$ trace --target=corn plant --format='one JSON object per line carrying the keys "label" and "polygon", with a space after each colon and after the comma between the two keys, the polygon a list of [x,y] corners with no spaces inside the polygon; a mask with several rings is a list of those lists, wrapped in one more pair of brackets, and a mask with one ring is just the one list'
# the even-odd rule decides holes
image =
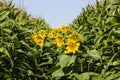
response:
{"label": "corn plant", "polygon": [[[70,24],[76,31],[84,36],[84,42],[82,48],[81,55],[78,60],[79,63],[81,64],[79,68],[81,69],[78,74],[74,73],[73,75],[80,80],[80,76],[90,75],[89,76],[88,78],[81,79],[82,80],[87,80],[92,76],[98,75],[94,73],[98,73],[100,77],[96,76],[99,78],[96,80],[101,80],[103,79],[108,80],[112,80],[112,79],[119,80],[116,78],[118,78],[120,70],[120,49],[120,30],[119,13],[120,7],[119,0],[104,0],[100,2],[97,1],[96,5],[90,5],[84,9],[80,16],[79,16],[74,20],[72,24]],[[110,73],[111,73],[112,70],[114,74],[118,76],[114,77],[116,76],[111,76],[111,79],[109,78],[105,78],[105,74]],[[89,72],[94,72],[92,75]],[[89,73],[83,73],[84,72],[88,72]],[[80,73],[82,72],[82,74]]]}
{"label": "corn plant", "polygon": [[[0,4],[0,79],[4,80],[16,80],[31,79],[29,78],[37,79],[35,77],[31,77],[32,74],[33,76],[32,71],[37,75],[34,76],[37,76],[38,68],[34,68],[37,67],[37,66],[34,61],[38,60],[37,59],[34,55],[37,54],[37,50],[39,51],[39,49],[36,49],[35,50],[35,46],[32,40],[30,35],[31,35],[32,30],[36,30],[36,32],[39,28],[39,30],[43,28],[43,29],[47,29],[49,26],[45,22],[43,19],[35,19],[33,18],[24,11],[14,7],[15,6],[11,5],[13,3],[7,4],[5,7],[4,5],[1,1]],[[32,57],[29,55],[33,55],[33,56]],[[40,73],[39,76],[41,75]],[[34,64],[31,64],[32,63]]]}

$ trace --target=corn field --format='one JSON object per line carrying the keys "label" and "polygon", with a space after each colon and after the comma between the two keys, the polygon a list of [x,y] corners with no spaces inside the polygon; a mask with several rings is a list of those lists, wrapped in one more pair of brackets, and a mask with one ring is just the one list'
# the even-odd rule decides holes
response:
{"label": "corn field", "polygon": [[12,2],[8,3],[1,1],[0,2],[0,80],[120,80],[120,1],[118,0],[101,0],[100,2],[97,0],[95,5],[88,5],[77,18],[75,18],[71,24],[67,25],[62,25],[58,28],[52,28],[47,24],[43,18],[34,18],[27,14],[24,10],[17,8],[13,5],[12,6]]}

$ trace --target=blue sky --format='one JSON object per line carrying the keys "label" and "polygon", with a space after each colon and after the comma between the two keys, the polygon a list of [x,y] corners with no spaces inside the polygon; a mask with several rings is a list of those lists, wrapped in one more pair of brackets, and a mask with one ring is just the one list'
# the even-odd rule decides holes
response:
{"label": "blue sky", "polygon": [[20,7],[22,3],[23,4],[25,9],[26,10],[28,14],[30,14],[34,17],[40,17],[44,18],[47,23],[52,27],[60,27],[62,23],[63,24],[68,24],[72,22],[80,13],[82,10],[82,8],[84,8],[89,4],[93,4],[97,1],[95,0],[13,0],[13,4],[17,6],[18,7],[19,5]]}

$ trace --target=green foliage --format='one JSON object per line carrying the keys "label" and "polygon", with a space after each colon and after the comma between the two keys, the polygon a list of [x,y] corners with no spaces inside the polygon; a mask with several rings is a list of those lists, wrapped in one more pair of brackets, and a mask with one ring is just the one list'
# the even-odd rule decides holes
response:
{"label": "green foliage", "polygon": [[[47,42],[45,43],[45,47],[41,47],[37,45],[36,44],[33,40],[31,36],[32,31],[38,32],[40,30],[46,30],[46,32],[49,32],[50,28],[48,24],[41,18],[35,19],[30,16],[26,12],[12,6],[11,3],[6,6],[3,7],[3,3],[0,3],[0,79],[3,80],[119,80],[120,78],[120,24],[120,16],[119,11],[120,13],[120,7],[119,0],[104,0],[100,2],[97,1],[96,5],[90,6],[87,7],[70,25],[74,32],[78,32],[80,34],[84,37],[84,41],[80,43],[80,46],[78,51],[77,54],[64,54],[63,50],[54,46],[54,45],[50,43],[50,39],[44,38]],[[62,35],[66,36],[65,34]]]}
{"label": "green foliage", "polygon": [[[82,43],[81,54],[80,58],[78,60],[78,64],[84,63],[81,65],[84,65],[79,73],[83,72],[93,72],[100,75],[98,76],[100,77],[96,76],[99,78],[94,77],[96,78],[95,80],[112,80],[114,77],[114,80],[115,80],[119,79],[117,78],[118,76],[120,77],[118,73],[120,72],[120,51],[120,47],[119,43],[120,39],[120,26],[119,15],[120,9],[119,0],[104,0],[100,2],[97,1],[96,5],[90,6],[90,5],[85,9],[83,11],[80,16],[79,16],[74,20],[72,24],[70,24],[73,29],[77,32],[83,35],[85,40],[84,41],[83,45]],[[114,72],[115,75],[112,74],[107,77],[106,79],[105,74],[110,72]],[[76,78],[80,80],[78,75],[80,75],[76,73],[73,75],[77,76]],[[89,79],[85,77],[85,79],[83,78],[82,80],[89,80]],[[114,62],[116,62],[116,65],[114,65]],[[88,74],[89,73],[85,74],[87,76]],[[115,76],[118,75],[117,77]],[[91,79],[94,80],[93,78]],[[83,74],[85,73],[81,73]]]}
{"label": "green foliage", "polygon": [[[24,11],[21,10],[11,5],[11,3],[9,4],[3,8],[1,4],[0,6],[0,79],[3,80],[17,80],[34,79],[39,79],[43,74],[42,72],[45,68],[40,69],[38,63],[39,62],[43,63],[42,62],[42,59],[40,59],[39,55],[43,53],[39,51],[41,50],[34,44],[34,43],[31,38],[31,33],[33,30],[48,29],[49,27],[45,22],[43,19],[39,18],[40,19],[35,19],[33,18]],[[1,3],[2,5],[2,2],[0,2]],[[32,63],[34,64],[31,64]]]}

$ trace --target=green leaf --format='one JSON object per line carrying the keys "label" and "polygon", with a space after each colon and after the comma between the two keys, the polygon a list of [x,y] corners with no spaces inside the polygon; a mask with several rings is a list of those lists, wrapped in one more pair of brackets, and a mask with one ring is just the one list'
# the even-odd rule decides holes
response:
{"label": "green leaf", "polygon": [[21,49],[18,49],[17,52],[21,53],[25,53],[26,52]]}
{"label": "green leaf", "polygon": [[33,32],[32,31],[32,30],[24,29],[24,31],[18,34],[24,34]]}
{"label": "green leaf", "polygon": [[111,4],[114,5],[120,5],[120,3],[113,3],[115,4]]}
{"label": "green leaf", "polygon": [[49,60],[47,62],[43,62],[37,66],[41,66],[51,64],[53,63],[53,61],[52,57],[49,56],[48,55],[46,60]]}
{"label": "green leaf", "polygon": [[6,49],[2,47],[0,47],[0,52],[5,53],[5,55],[9,58],[11,58],[10,55]]}
{"label": "green leaf", "polygon": [[120,74],[112,74],[108,76],[105,80],[116,80],[119,76],[120,78]]}
{"label": "green leaf", "polygon": [[4,20],[6,17],[6,15],[7,17],[10,12],[11,11],[9,11],[5,11],[1,13],[0,16],[0,21]]}
{"label": "green leaf", "polygon": [[29,76],[33,75],[34,77],[34,73],[30,70],[28,70],[27,73]]}
{"label": "green leaf", "polygon": [[96,60],[99,60],[101,58],[100,53],[96,50],[92,50],[88,52],[88,55],[92,58]]}
{"label": "green leaf", "polygon": [[61,78],[63,75],[64,77],[64,73],[61,67],[60,69],[55,71],[55,72],[52,73],[52,77],[56,79],[57,80]]}
{"label": "green leaf", "polygon": [[77,73],[73,73],[69,76],[72,78],[73,76],[76,77],[76,78],[81,80],[79,74]]}
{"label": "green leaf", "polygon": [[116,79],[116,80],[120,80],[120,77]]}
{"label": "green leaf", "polygon": [[113,43],[119,45],[120,45],[120,40],[117,40]]}
{"label": "green leaf", "polygon": [[[73,76],[77,78],[77,80],[90,80],[91,76],[97,76],[99,74],[92,72],[87,72],[80,74],[74,73],[70,75],[72,77]],[[99,79],[98,78],[98,80],[99,80]]]}
{"label": "green leaf", "polygon": [[48,74],[52,73],[61,68],[59,67],[61,66],[52,66],[52,68],[46,73]]}
{"label": "green leaf", "polygon": [[75,63],[76,57],[76,55],[71,55],[73,56],[67,55],[60,55],[59,62],[59,63],[62,68],[65,67],[69,66],[73,63]]}
{"label": "green leaf", "polygon": [[79,75],[79,80],[89,80],[90,78],[90,77],[89,73],[83,73]]}
{"label": "green leaf", "polygon": [[3,29],[5,32],[10,33],[13,31],[10,29]]}
{"label": "green leaf", "polygon": [[115,61],[111,64],[115,66],[120,65],[120,61]]}
{"label": "green leaf", "polygon": [[51,42],[45,42],[45,46],[48,47],[52,46],[51,45]]}
{"label": "green leaf", "polygon": [[5,74],[4,77],[6,80],[12,80],[11,76],[7,74]]}
{"label": "green leaf", "polygon": [[28,48],[30,48],[29,43],[28,45],[25,41],[21,40],[20,43]]}
{"label": "green leaf", "polygon": [[4,53],[9,59],[11,63],[11,67],[13,68],[13,62],[9,53],[7,50],[8,49],[3,48],[5,47],[0,47],[0,52]]}
{"label": "green leaf", "polygon": [[91,80],[105,80],[103,78],[98,75],[94,76],[92,76]]}

